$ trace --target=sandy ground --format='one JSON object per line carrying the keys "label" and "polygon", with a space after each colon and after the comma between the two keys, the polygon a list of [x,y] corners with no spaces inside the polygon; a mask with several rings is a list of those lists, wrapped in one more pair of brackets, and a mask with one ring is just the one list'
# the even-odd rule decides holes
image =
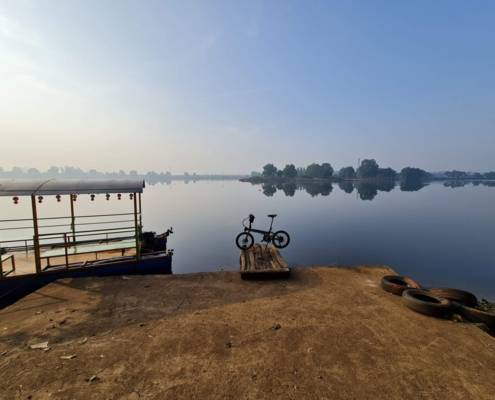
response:
{"label": "sandy ground", "polygon": [[[177,276],[145,276],[66,279],[50,284],[0,312],[0,399],[378,399],[495,399],[495,339],[474,325],[434,319],[414,313],[403,305],[400,298],[384,292],[379,287],[380,276],[391,273],[387,268],[316,268],[296,269],[288,281],[241,281],[236,272],[205,273]],[[28,345],[46,342],[50,350],[32,349]]]}

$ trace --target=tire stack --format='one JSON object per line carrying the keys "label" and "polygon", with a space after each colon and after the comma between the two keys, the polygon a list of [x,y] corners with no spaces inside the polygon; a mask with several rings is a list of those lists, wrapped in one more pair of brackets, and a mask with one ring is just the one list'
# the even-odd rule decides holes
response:
{"label": "tire stack", "polygon": [[463,290],[446,288],[437,288],[425,289],[418,283],[409,277],[401,276],[389,275],[383,277],[381,283],[383,290],[402,297],[407,307],[417,312],[422,314],[439,318],[450,318],[455,314],[460,315],[465,319],[471,322],[485,324],[490,332],[495,333],[495,309],[490,309],[487,304],[479,303],[475,295],[469,292]]}

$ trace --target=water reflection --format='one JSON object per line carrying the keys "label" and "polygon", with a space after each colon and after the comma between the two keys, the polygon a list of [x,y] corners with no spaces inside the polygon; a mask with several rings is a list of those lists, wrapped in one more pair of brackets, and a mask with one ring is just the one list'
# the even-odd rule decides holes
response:
{"label": "water reflection", "polygon": [[471,184],[474,186],[478,186],[495,187],[495,181],[481,180],[476,181],[456,180],[449,180],[451,181],[447,181],[443,182],[443,186],[446,187],[455,189],[456,188],[461,188]]}
{"label": "water reflection", "polygon": [[413,181],[404,181],[400,183],[400,190],[406,192],[413,192],[421,190],[423,188],[429,184],[427,184],[421,181],[415,180],[411,180]]}
{"label": "water reflection", "polygon": [[332,184],[329,182],[317,182],[319,183],[309,184],[303,185],[304,190],[313,197],[315,197],[319,195],[324,196],[328,196],[332,192],[333,188]]}
{"label": "water reflection", "polygon": [[197,183],[203,181],[237,181],[244,176],[228,175],[197,175],[193,174],[191,175],[187,174],[182,176],[171,176],[164,174],[157,174],[153,175],[146,175],[144,179],[147,185],[153,186],[159,184],[164,184],[169,185],[175,182],[183,182],[186,184],[193,183]]}
{"label": "water reflection", "polygon": [[268,197],[271,197],[277,192],[277,188],[273,185],[267,184],[263,184],[262,187],[263,194]]}
{"label": "water reflection", "polygon": [[[442,184],[446,187],[453,188],[457,188],[467,186],[465,185],[469,182],[463,181],[447,181]],[[477,182],[476,183],[472,182],[475,186]]]}
{"label": "water reflection", "polygon": [[277,185],[277,189],[278,189],[282,190],[287,197],[292,197],[294,196],[297,189],[297,185],[294,183],[288,183],[284,184],[281,184]]}
{"label": "water reflection", "polygon": [[352,182],[350,181],[342,181],[338,183],[339,188],[346,193],[351,194],[354,190],[354,186]]}
{"label": "water reflection", "polygon": [[[362,200],[372,200],[377,196],[379,192],[390,192],[398,185],[401,191],[409,192],[421,190],[426,184],[419,182],[402,182],[399,184],[393,181],[383,180],[385,181],[341,181],[336,184],[341,190],[348,194],[352,193],[356,190],[359,198]],[[268,197],[273,197],[277,191],[281,191],[286,197],[293,197],[297,191],[304,191],[312,197],[323,196],[329,196],[333,190],[333,184],[330,182],[318,181],[316,182],[308,182],[300,183],[289,182],[273,184],[265,183],[261,184],[261,190],[264,195]]]}

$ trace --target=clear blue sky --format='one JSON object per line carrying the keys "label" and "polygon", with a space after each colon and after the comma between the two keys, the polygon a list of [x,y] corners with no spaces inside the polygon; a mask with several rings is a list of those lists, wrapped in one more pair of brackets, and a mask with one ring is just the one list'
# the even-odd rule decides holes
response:
{"label": "clear blue sky", "polygon": [[1,167],[24,166],[76,165],[85,168],[189,171],[206,172],[248,172],[270,161],[282,166],[290,161],[298,165],[329,160],[335,167],[356,164],[358,158],[375,157],[382,165],[397,168],[413,164],[430,170],[458,168],[469,170],[493,170],[495,142],[495,1],[120,1],[100,0],[60,1],[0,0],[0,109]]}

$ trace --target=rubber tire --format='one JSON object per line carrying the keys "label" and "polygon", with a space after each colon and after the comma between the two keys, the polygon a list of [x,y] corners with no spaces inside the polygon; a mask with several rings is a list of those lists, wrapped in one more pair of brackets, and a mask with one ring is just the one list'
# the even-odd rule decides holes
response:
{"label": "rubber tire", "polygon": [[433,296],[428,291],[420,289],[406,289],[402,295],[403,299],[407,307],[419,313],[430,316],[440,318],[445,318],[451,316],[453,309],[452,303],[450,300]]}
{"label": "rubber tire", "polygon": [[412,279],[408,277],[404,276],[392,275],[388,275],[383,277],[381,281],[381,285],[382,289],[386,291],[396,295],[401,296],[404,290],[413,288],[414,289],[421,289],[421,285]]}
{"label": "rubber tire", "polygon": [[290,236],[286,231],[280,230],[273,234],[273,238],[274,238],[279,234],[281,234],[286,235],[287,239],[287,242],[282,246],[276,244],[275,240],[272,240],[274,246],[279,249],[282,249],[288,246],[290,242]]}
{"label": "rubber tire", "polygon": [[495,332],[495,312],[490,312],[482,311],[472,307],[462,306],[461,309],[461,315],[469,321],[478,323],[481,322],[485,324],[490,330]]}
{"label": "rubber tire", "polygon": [[[250,248],[254,245],[254,238],[251,233],[246,232],[242,232],[238,234],[235,240],[237,247],[241,250],[246,250]],[[246,247],[245,248],[239,245],[239,241],[242,236],[248,236],[248,239],[249,237],[251,243]]]}
{"label": "rubber tire", "polygon": [[475,295],[469,292],[463,290],[447,288],[432,288],[427,291],[432,295],[436,297],[444,298],[461,305],[471,307],[475,307],[478,305],[478,301]]}

